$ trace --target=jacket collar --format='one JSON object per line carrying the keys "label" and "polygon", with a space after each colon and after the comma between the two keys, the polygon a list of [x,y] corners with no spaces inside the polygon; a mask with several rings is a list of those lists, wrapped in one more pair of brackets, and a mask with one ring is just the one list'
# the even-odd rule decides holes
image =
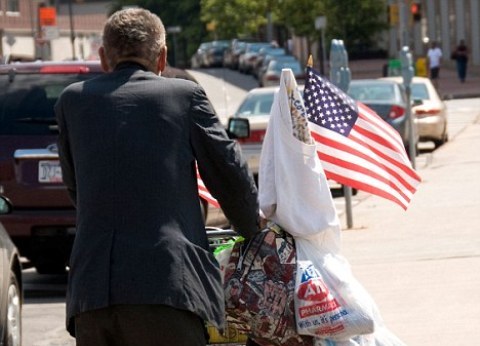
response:
{"label": "jacket collar", "polygon": [[132,61],[122,61],[115,66],[114,71],[115,71],[132,68],[140,69],[144,71],[147,71],[148,69],[140,63]]}

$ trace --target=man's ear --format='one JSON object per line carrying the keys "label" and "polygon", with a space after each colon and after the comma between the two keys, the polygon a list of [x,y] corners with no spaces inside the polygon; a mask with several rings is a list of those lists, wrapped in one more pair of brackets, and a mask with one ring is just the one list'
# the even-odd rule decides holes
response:
{"label": "man's ear", "polygon": [[101,46],[98,51],[100,59],[102,70],[103,68],[104,72],[108,72],[110,71],[110,67],[108,61],[106,57],[105,50],[103,46]]}
{"label": "man's ear", "polygon": [[167,46],[163,46],[165,47],[162,49],[158,58],[157,65],[157,73],[159,74],[164,71],[167,63]]}

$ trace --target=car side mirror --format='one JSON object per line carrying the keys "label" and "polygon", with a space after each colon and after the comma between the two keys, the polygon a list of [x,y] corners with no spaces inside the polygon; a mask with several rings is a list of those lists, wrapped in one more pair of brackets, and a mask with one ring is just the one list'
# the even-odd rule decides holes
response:
{"label": "car side mirror", "polygon": [[0,196],[0,214],[6,214],[10,213],[12,209],[12,205],[10,201],[5,197],[4,196]]}
{"label": "car side mirror", "polygon": [[245,118],[235,117],[231,117],[228,119],[228,123],[227,132],[230,138],[235,139],[239,139],[248,138],[250,135],[250,127],[249,120]]}

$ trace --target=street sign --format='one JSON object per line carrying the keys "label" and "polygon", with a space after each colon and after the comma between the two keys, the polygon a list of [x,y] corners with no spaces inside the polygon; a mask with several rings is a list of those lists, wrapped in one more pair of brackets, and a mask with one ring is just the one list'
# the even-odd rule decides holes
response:
{"label": "street sign", "polygon": [[180,33],[182,30],[181,26],[169,26],[171,27],[167,27],[167,33],[175,34],[176,33]]}
{"label": "street sign", "polygon": [[53,40],[59,38],[59,30],[57,26],[42,26],[42,38],[46,40]]}
{"label": "street sign", "polygon": [[317,16],[315,20],[315,26],[316,30],[320,30],[325,29],[327,24],[327,20],[325,16]]}

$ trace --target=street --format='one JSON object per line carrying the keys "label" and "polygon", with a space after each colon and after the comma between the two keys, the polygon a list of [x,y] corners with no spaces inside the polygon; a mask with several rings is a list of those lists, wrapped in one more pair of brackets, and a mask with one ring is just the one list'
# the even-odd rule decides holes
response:
{"label": "street", "polygon": [[[65,329],[65,298],[66,276],[39,276],[33,269],[25,269],[23,273],[25,301],[23,309],[23,346],[60,346],[75,345],[74,339],[69,336]],[[193,75],[205,89],[223,123],[233,113],[247,91],[252,88],[258,86],[256,80],[249,75],[244,75],[228,69],[220,68],[190,71]],[[450,142],[455,142],[456,138],[464,132],[467,127],[477,121],[480,116],[480,98],[472,99],[450,100],[446,101],[449,112],[449,128]],[[351,240],[347,240],[346,257],[352,256],[356,261],[360,274],[360,281],[373,280],[364,283],[368,289],[379,289],[378,296],[382,303],[387,304],[388,299],[395,299],[390,292],[382,290],[362,265],[367,264],[375,266],[372,262],[376,255],[370,259],[368,253],[358,253],[351,249]],[[420,154],[417,158],[417,169],[421,170],[427,168],[434,161],[435,151],[430,143],[421,143]],[[353,217],[356,233],[360,233],[364,230],[356,221],[355,206],[370,197],[366,193],[359,192],[353,199]],[[335,201],[340,217],[344,219],[345,209],[343,197],[336,197]],[[452,167],[456,175],[461,176],[462,166]],[[402,299],[407,305],[409,300],[407,291]],[[386,315],[389,322],[396,318],[391,313]],[[398,266],[409,265],[401,259],[395,259],[400,262]],[[443,259],[454,261],[455,257]],[[444,145],[445,152],[450,143]],[[420,322],[428,324],[429,320]],[[396,325],[401,332],[405,331]],[[407,289],[415,291],[414,287]],[[452,292],[452,299],[456,292]],[[443,234],[437,234],[438,238]],[[411,344],[415,346],[421,344]]]}

